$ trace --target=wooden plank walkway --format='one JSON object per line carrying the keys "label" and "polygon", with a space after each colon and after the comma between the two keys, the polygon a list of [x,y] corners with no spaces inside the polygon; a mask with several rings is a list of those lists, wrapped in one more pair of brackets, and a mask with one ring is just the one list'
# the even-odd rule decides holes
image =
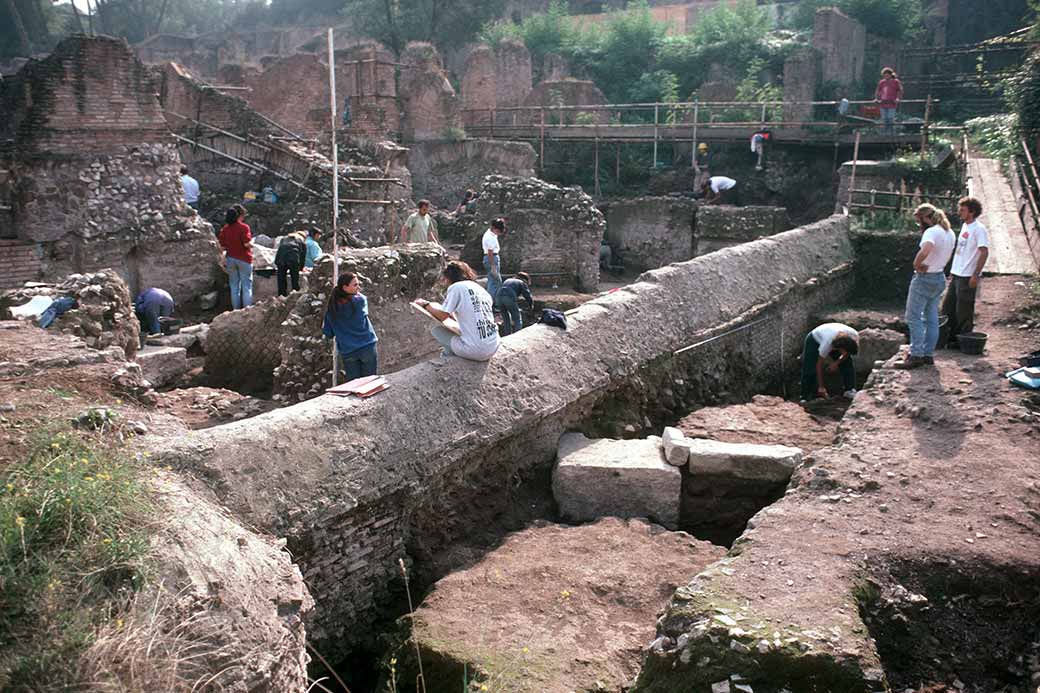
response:
{"label": "wooden plank walkway", "polygon": [[980,220],[988,230],[990,243],[990,255],[986,268],[987,273],[1004,274],[1029,274],[1037,271],[1023,225],[1018,214],[1017,203],[1011,187],[1002,170],[998,160],[973,157],[968,164],[971,178],[970,193],[980,200],[983,206],[983,213]]}

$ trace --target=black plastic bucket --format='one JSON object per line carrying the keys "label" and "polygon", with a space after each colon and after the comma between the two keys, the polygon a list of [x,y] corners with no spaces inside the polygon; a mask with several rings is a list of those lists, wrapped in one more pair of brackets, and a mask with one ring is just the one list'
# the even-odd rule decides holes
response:
{"label": "black plastic bucket", "polygon": [[971,332],[958,335],[958,343],[962,353],[973,355],[979,355],[983,354],[988,337],[988,333],[976,332]]}

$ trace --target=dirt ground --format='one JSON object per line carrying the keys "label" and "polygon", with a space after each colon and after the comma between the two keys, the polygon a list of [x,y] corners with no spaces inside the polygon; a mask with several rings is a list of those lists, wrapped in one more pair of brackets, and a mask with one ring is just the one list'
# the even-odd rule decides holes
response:
{"label": "dirt ground", "polygon": [[838,419],[814,415],[798,404],[773,396],[757,395],[749,403],[717,407],[708,407],[695,411],[682,419],[677,426],[689,438],[706,438],[726,442],[771,445],[784,445],[800,448],[806,453],[831,445],[837,436]]}
{"label": "dirt ground", "polygon": [[[691,576],[724,554],[724,549],[643,521],[609,518],[577,527],[540,523],[509,536],[502,545],[467,570],[458,571],[439,581],[416,612],[414,637],[422,649],[428,691],[462,690],[463,664],[468,664],[469,679],[480,678],[479,690],[548,693],[572,691],[619,690],[633,681],[642,657],[641,650],[653,637],[655,618],[674,590]],[[398,656],[407,657],[413,648],[408,644]]]}
{"label": "dirt ground", "polygon": [[[1040,637],[1040,398],[1008,383],[1003,374],[1017,366],[1017,356],[1040,347],[1040,331],[1013,318],[1029,298],[1025,282],[1019,277],[985,278],[978,305],[977,328],[990,334],[983,357],[941,350],[934,367],[905,372],[888,367],[875,372],[873,385],[858,395],[840,427],[837,445],[816,451],[797,472],[785,497],[759,515],[736,545],[730,566],[673,601],[663,631],[672,638],[687,634],[694,659],[715,656],[711,665],[697,671],[682,663],[674,646],[649,657],[639,691],[693,690],[736,674],[747,677],[755,691],[796,690],[875,691],[884,677],[895,691],[1034,692],[1040,673],[1036,658]],[[721,658],[709,634],[691,628],[698,616],[723,611],[740,624],[740,635]]]}

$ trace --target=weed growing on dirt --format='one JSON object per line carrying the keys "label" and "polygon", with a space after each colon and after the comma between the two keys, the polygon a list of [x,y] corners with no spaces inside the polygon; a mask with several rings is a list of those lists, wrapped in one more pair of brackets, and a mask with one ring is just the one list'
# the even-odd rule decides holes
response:
{"label": "weed growing on dirt", "polygon": [[35,690],[61,689],[74,684],[77,657],[93,642],[98,626],[143,583],[148,539],[143,527],[149,508],[146,491],[133,464],[98,438],[76,432],[51,430],[37,435],[25,460],[9,468],[0,486],[0,651],[0,688]]}

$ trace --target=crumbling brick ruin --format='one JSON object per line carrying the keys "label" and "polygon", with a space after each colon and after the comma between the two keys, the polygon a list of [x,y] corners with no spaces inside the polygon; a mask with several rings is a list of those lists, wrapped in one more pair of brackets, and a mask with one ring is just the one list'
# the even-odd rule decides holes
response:
{"label": "crumbling brick ruin", "polygon": [[591,198],[579,188],[562,188],[537,179],[488,176],[479,190],[480,200],[475,215],[465,215],[458,221],[457,236],[466,240],[461,258],[475,268],[482,268],[481,237],[496,217],[506,218],[507,233],[500,237],[502,272],[507,275],[522,271],[528,272],[538,281],[550,281],[573,286],[580,291],[595,292],[599,281],[599,249],[605,226],[603,214],[594,206]]}
{"label": "crumbling brick ruin", "polygon": [[179,159],[155,95],[155,83],[124,42],[116,39],[73,37],[63,41],[47,59],[29,64],[12,79],[0,83],[0,164],[11,171],[13,192],[11,222],[17,239],[34,244],[40,260],[41,274],[48,277],[112,267],[127,281],[132,294],[153,285],[168,290],[178,302],[186,302],[211,289],[217,280],[217,247],[211,226],[183,203],[178,171]]}
{"label": "crumbling brick ruin", "polygon": [[402,104],[402,134],[406,141],[457,139],[462,133],[461,103],[449,81],[439,54],[432,44],[412,41],[404,50],[401,57],[403,65],[399,87]]}

